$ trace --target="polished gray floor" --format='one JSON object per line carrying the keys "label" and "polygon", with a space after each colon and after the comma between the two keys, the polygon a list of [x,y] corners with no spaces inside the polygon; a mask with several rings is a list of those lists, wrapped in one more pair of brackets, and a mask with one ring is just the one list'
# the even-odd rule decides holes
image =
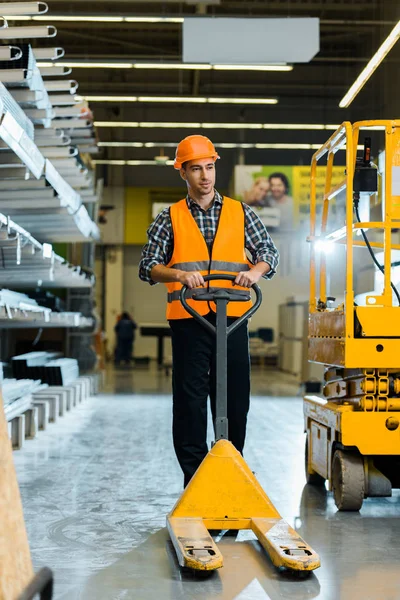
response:
{"label": "polished gray floor", "polygon": [[220,542],[225,562],[224,568],[204,580],[180,572],[165,528],[165,517],[181,491],[182,478],[172,450],[170,380],[154,370],[130,371],[109,372],[105,394],[87,401],[14,454],[35,569],[47,564],[55,570],[55,600],[234,600],[320,599],[327,600],[400,600],[400,495],[396,492],[393,498],[366,500],[360,514],[337,513],[329,492],[306,487],[303,469],[304,445],[301,398],[295,385],[281,373],[256,371],[253,376],[253,395],[245,457],[281,514],[321,555],[322,567],[305,580],[277,572],[250,532],[240,532],[237,539],[223,538]]}

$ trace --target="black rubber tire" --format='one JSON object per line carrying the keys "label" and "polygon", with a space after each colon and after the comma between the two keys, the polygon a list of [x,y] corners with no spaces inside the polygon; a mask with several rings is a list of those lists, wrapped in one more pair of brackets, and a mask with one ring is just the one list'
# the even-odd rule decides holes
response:
{"label": "black rubber tire", "polygon": [[308,433],[306,437],[305,448],[305,472],[307,484],[315,486],[321,487],[325,485],[325,478],[320,475],[314,471],[309,472],[308,463],[309,436]]}
{"label": "black rubber tire", "polygon": [[332,466],[332,487],[335,503],[339,511],[358,511],[361,509],[364,497],[365,487],[364,462],[362,456],[341,450],[336,450],[333,457]]}

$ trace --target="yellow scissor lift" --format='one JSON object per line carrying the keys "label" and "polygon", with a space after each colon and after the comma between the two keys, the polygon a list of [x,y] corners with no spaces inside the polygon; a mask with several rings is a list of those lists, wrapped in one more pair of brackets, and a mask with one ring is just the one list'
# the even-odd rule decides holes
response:
{"label": "yellow scissor lift", "polygon": [[[308,484],[323,485],[327,480],[338,510],[360,510],[364,498],[375,496],[391,496],[392,488],[400,486],[400,298],[391,281],[392,251],[400,246],[392,243],[393,229],[400,229],[400,192],[398,182],[400,167],[400,121],[359,121],[353,125],[345,121],[313,157],[311,171],[311,229],[310,233],[311,253],[309,327],[309,361],[325,364],[324,399],[316,396],[305,396],[304,403],[306,442],[306,472]],[[357,157],[357,149],[361,130],[383,129],[385,139],[385,176],[383,212],[382,222],[359,222],[359,201],[369,202],[368,195],[377,190],[377,171],[370,162],[370,149],[366,143],[363,159]],[[372,253],[374,249],[383,250],[383,293],[367,296],[365,306],[357,306],[354,299],[353,278],[353,251],[360,246]],[[342,265],[337,260],[335,269],[345,268],[345,290],[344,303],[336,308],[330,308],[327,293],[327,265],[325,255],[321,251],[318,262],[315,244],[320,240],[325,243],[345,244],[346,255]],[[345,189],[346,193],[345,225],[333,230],[329,229],[330,201]],[[318,161],[327,154],[324,200],[317,230],[317,201],[316,172]],[[344,182],[332,188],[332,169],[336,152],[346,146],[346,173]],[[367,231],[381,232],[383,242],[368,241]],[[358,231],[362,238],[353,238]],[[397,297],[393,302],[392,289]]]}

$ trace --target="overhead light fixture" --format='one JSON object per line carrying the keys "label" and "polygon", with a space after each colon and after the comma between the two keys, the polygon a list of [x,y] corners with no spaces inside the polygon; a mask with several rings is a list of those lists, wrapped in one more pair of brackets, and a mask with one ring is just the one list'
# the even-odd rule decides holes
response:
{"label": "overhead light fixture", "polygon": [[223,104],[243,104],[266,105],[274,105],[278,103],[277,98],[240,98],[206,97],[180,96],[166,96],[164,97],[156,96],[92,96],[76,96],[79,101],[98,102],[129,102],[170,103],[200,103]]}
{"label": "overhead light fixture", "polygon": [[[131,63],[111,62],[79,62],[61,61],[57,61],[57,66],[62,66],[72,68],[97,68],[108,69],[106,68],[115,69],[130,69],[134,67]],[[40,68],[50,68],[54,67],[54,62],[42,62],[38,61],[36,65]]]}
{"label": "overhead light fixture", "polygon": [[322,124],[288,124],[272,123],[264,124],[263,127],[264,129],[279,130],[286,130],[284,129],[293,130],[322,130],[326,129],[326,126]]}
{"label": "overhead light fixture", "polygon": [[49,15],[45,16],[32,16],[32,20],[37,21],[44,21],[67,22],[111,22],[120,23],[124,21],[124,17],[120,16],[94,15]]}
{"label": "overhead light fixture", "polygon": [[[255,149],[259,150],[264,149],[295,150],[319,150],[324,143],[316,144],[288,143],[244,143],[222,142],[214,142],[216,147],[222,149]],[[99,142],[98,147],[125,148],[157,148],[155,147],[164,148],[176,148],[179,142]],[[364,145],[358,145],[357,149],[363,149]],[[345,150],[345,147],[340,148]]]}
{"label": "overhead light fixture", "polygon": [[96,127],[106,127],[115,128],[124,127],[135,128],[139,127],[139,123],[137,122],[127,122],[99,121],[94,121],[93,125]]}
{"label": "overhead light fixture", "polygon": [[[217,70],[268,71],[290,71],[294,68],[290,65],[212,65],[205,63],[167,63],[155,62],[151,63],[129,62],[122,63],[87,61],[81,61],[69,62],[63,61],[57,63],[63,66],[67,66],[75,68],[120,68],[121,63],[125,66],[121,68],[131,68],[147,70]],[[48,65],[39,62],[37,66],[43,67]]]}
{"label": "overhead light fixture", "polygon": [[264,124],[258,123],[243,123],[239,122],[229,123],[210,123],[206,122],[201,124],[202,128],[207,129],[213,129],[217,128],[228,129],[262,129]]}
{"label": "overhead light fixture", "polygon": [[163,70],[211,70],[212,66],[210,64],[202,63],[156,63],[134,63],[134,68],[139,69],[143,69],[152,70],[154,69]]}
{"label": "overhead light fixture", "polygon": [[163,97],[145,96],[141,96],[137,98],[139,102],[149,102],[176,103],[180,102],[185,103],[205,103],[209,100],[205,97],[177,97],[169,96]]}
{"label": "overhead light fixture", "polygon": [[141,23],[184,23],[184,17],[174,17],[152,16],[133,16],[131,17],[124,17],[124,21],[127,22],[132,23],[136,22]]}
{"label": "overhead light fixture", "polygon": [[138,127],[147,128],[187,128],[191,129],[196,128],[201,128],[201,124],[193,122],[187,122],[182,125],[176,122],[140,122]]}
{"label": "overhead light fixture", "polygon": [[294,66],[290,65],[284,64],[261,65],[263,64],[258,65],[236,64],[238,65],[230,64],[215,64],[212,69],[219,70],[246,71],[248,70],[255,71],[280,71],[285,72],[292,71]]}
{"label": "overhead light fixture", "polygon": [[348,91],[339,103],[339,108],[347,108],[351,103],[368,80],[398,40],[400,36],[400,20],[399,20],[389,35],[362,71]]}
{"label": "overhead light fixture", "polygon": [[325,130],[332,126],[322,124],[305,124],[267,123],[249,123],[235,122],[231,123],[185,122],[134,122],[112,121],[94,121],[94,127],[121,128],[150,128],[203,129],[239,129],[290,130]]}
{"label": "overhead light fixture", "polygon": [[146,145],[142,142],[98,142],[97,145],[99,147],[123,147],[130,148],[128,147],[141,148],[145,146]]}
{"label": "overhead light fixture", "polygon": [[137,102],[138,98],[137,96],[99,96],[93,95],[95,96],[75,96],[75,100],[79,101],[98,102]]}
{"label": "overhead light fixture", "polygon": [[80,15],[76,16],[66,15],[35,15],[29,16],[13,15],[11,16],[7,16],[7,20],[14,21],[44,21],[67,22],[89,22],[132,23],[183,23],[184,17],[143,16],[120,16],[98,15]]}
{"label": "overhead light fixture", "polygon": [[275,98],[233,98],[213,97],[209,97],[208,100],[209,103],[222,104],[241,104],[270,105],[274,105],[278,103],[278,100]]}
{"label": "overhead light fixture", "polygon": [[163,161],[151,160],[96,160],[92,161],[93,165],[99,165],[122,166],[155,166],[153,165],[162,166],[172,166],[175,162],[172,160]]}

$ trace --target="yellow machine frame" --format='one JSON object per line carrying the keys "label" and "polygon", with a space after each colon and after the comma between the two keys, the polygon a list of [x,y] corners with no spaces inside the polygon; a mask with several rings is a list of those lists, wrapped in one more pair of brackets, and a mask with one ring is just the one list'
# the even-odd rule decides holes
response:
{"label": "yellow machine frame", "polygon": [[[400,306],[393,306],[391,283],[391,251],[400,247],[392,242],[392,230],[400,228],[400,196],[393,195],[392,178],[400,168],[400,121],[391,120],[357,122],[353,125],[345,121],[313,157],[311,168],[311,228],[309,240],[311,244],[310,271],[309,342],[309,361],[326,364],[324,394],[325,398],[306,396],[304,400],[305,429],[307,434],[306,455],[306,472],[309,483],[321,484],[327,479],[339,509],[358,510],[366,496],[390,496],[392,487],[400,487],[397,458],[400,454]],[[353,217],[354,195],[353,185],[360,130],[382,129],[385,133],[385,159],[384,216],[382,221],[356,223]],[[353,257],[354,246],[367,247],[365,242],[354,238],[354,234],[359,230],[382,230],[384,243],[370,242],[370,247],[382,249],[384,257],[384,286],[382,294],[367,296],[365,306],[355,306],[353,283],[354,272]],[[315,245],[318,240],[346,245],[346,284],[344,304],[336,308],[329,308],[327,300],[327,268],[325,255],[321,251],[318,263]],[[327,231],[330,201],[346,190],[346,218],[344,226],[332,232]],[[326,176],[320,230],[317,235],[317,200],[316,177],[318,161],[327,154]],[[338,186],[332,187],[332,169],[336,152],[346,146],[346,176]]]}

